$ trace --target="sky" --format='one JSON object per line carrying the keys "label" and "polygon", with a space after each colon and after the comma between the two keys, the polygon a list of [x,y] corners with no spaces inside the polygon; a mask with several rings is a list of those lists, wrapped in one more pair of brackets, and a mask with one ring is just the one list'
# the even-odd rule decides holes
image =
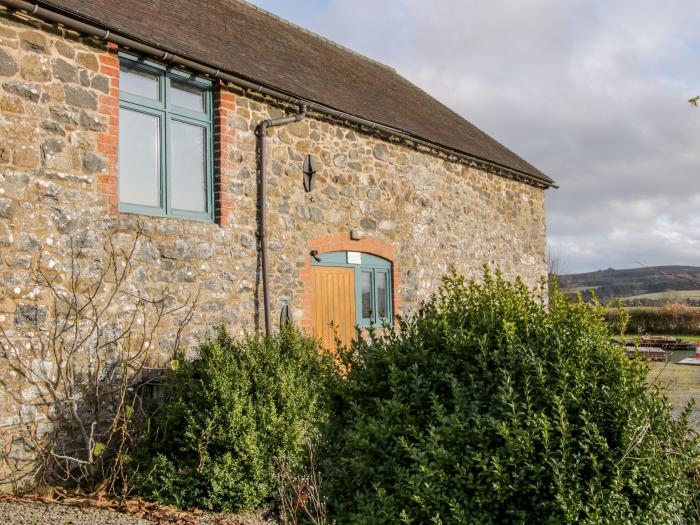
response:
{"label": "sky", "polygon": [[561,188],[546,191],[549,251],[566,273],[602,269],[678,264],[700,265],[700,108],[693,108],[687,100],[700,93],[700,0],[252,0],[258,6],[376,60],[385,63],[555,179]]}

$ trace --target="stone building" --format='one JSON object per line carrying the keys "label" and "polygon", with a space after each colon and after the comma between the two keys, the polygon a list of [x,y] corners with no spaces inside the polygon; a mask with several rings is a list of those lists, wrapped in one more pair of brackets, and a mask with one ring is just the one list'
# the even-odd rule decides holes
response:
{"label": "stone building", "polygon": [[[355,328],[414,310],[435,288],[451,264],[467,276],[478,274],[484,263],[493,263],[508,277],[520,276],[532,286],[546,273],[544,191],[553,180],[400,76],[397,72],[239,0],[174,1],[96,0],[0,0],[0,306],[0,324],[7,336],[50,322],[55,313],[50,290],[36,285],[36,269],[49,270],[59,284],[76,268],[70,252],[79,241],[87,264],[112,238],[117,245],[138,231],[129,281],[139,292],[165,288],[174,299],[197,298],[181,340],[190,345],[221,321],[235,334],[275,328],[288,319],[328,341],[332,320],[343,340],[351,337]],[[4,387],[23,394],[0,397],[0,434],[19,422],[34,396],[0,358]],[[157,344],[171,342],[175,321],[162,324]]]}

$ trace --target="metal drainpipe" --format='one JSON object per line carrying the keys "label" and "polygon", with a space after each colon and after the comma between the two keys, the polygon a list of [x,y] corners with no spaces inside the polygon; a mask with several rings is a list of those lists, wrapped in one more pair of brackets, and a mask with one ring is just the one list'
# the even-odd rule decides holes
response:
{"label": "metal drainpipe", "polygon": [[260,245],[263,294],[263,302],[265,326],[265,334],[270,337],[272,328],[269,292],[269,278],[267,232],[266,224],[267,182],[266,168],[267,160],[267,148],[265,139],[268,128],[280,126],[303,120],[306,116],[307,106],[302,104],[299,111],[296,115],[275,119],[268,119],[260,122],[255,129],[259,142],[259,225],[258,234]]}

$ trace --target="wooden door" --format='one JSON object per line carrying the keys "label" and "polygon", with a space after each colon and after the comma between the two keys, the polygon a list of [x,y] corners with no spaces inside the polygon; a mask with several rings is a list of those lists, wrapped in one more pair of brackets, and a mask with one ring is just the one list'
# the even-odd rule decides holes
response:
{"label": "wooden door", "polygon": [[313,322],[314,336],[320,339],[324,348],[336,350],[336,339],[339,339],[342,345],[349,346],[355,336],[355,272],[354,268],[326,267],[317,266],[312,268],[313,294]]}

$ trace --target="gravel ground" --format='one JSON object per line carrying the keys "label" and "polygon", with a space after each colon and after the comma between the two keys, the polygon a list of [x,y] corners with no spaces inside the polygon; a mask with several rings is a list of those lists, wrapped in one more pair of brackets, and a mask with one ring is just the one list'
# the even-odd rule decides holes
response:
{"label": "gravel ground", "polygon": [[242,517],[234,517],[207,513],[196,516],[192,515],[177,521],[165,520],[156,521],[148,520],[111,510],[91,507],[77,507],[37,501],[15,500],[0,500],[0,513],[1,525],[133,525],[170,524],[178,523],[204,525],[274,525],[275,522],[268,521],[257,515]]}
{"label": "gravel ground", "polygon": [[110,510],[104,509],[71,507],[62,505],[28,501],[0,501],[0,515],[3,525],[149,525],[157,522],[136,518]]}

